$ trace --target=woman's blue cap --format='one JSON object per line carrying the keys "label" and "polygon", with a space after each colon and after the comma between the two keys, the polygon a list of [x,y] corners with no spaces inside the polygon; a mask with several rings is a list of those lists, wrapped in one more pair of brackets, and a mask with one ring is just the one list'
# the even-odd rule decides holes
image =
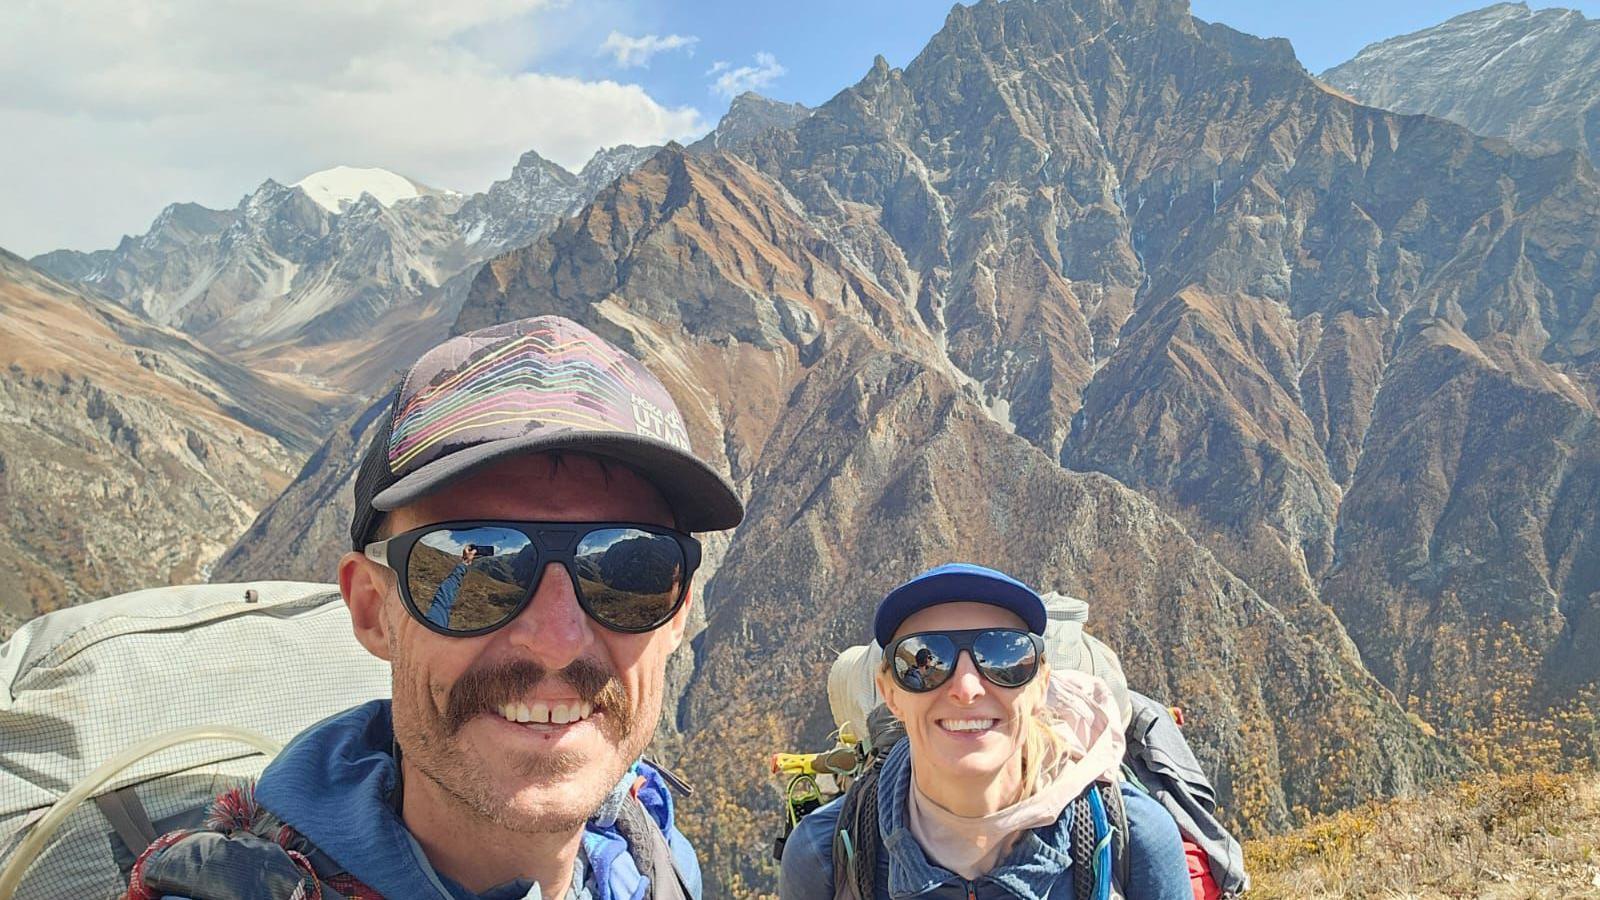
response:
{"label": "woman's blue cap", "polygon": [[922,609],[943,603],[965,601],[991,604],[1013,612],[1021,618],[1032,633],[1044,635],[1047,618],[1045,604],[1036,592],[1021,582],[999,571],[968,563],[949,563],[928,570],[892,590],[881,602],[875,615],[874,634],[880,646],[887,646],[904,620]]}

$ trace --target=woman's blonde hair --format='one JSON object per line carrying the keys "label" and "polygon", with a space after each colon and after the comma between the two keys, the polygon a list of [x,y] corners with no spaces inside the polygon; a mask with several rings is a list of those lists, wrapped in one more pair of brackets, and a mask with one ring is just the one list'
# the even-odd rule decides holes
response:
{"label": "woman's blonde hair", "polygon": [[1041,658],[1038,672],[1029,687],[1037,685],[1038,695],[1036,707],[1022,722],[1021,746],[1022,760],[1020,800],[1030,798],[1043,787],[1049,772],[1054,770],[1052,763],[1069,750],[1068,746],[1055,727],[1061,719],[1050,706],[1048,700],[1049,665]]}

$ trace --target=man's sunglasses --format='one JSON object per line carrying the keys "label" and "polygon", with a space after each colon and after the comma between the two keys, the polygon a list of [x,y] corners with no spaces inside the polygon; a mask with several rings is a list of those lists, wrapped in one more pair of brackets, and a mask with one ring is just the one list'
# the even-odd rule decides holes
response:
{"label": "man's sunglasses", "polygon": [[648,633],[670,620],[684,602],[690,580],[700,562],[701,546],[695,538],[670,528],[629,522],[540,522],[497,520],[469,520],[430,524],[365,546],[365,556],[397,572],[400,596],[408,612],[431,630],[448,636],[469,637],[489,633],[511,621],[528,606],[549,563],[561,564],[571,578],[579,605],[595,622],[615,632]]}
{"label": "man's sunglasses", "polygon": [[970,655],[977,671],[987,680],[1000,687],[1015,688],[1025,685],[1036,676],[1043,651],[1043,639],[1035,634],[1017,628],[982,629],[923,632],[907,635],[892,642],[885,652],[890,661],[894,679],[904,689],[914,692],[932,691],[943,685],[955,671],[960,653],[964,651]]}

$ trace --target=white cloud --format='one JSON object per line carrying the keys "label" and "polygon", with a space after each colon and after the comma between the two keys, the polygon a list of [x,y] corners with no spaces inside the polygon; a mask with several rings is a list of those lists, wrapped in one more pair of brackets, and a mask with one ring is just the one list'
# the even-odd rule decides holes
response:
{"label": "white cloud", "polygon": [[122,232],[140,233],[164,204],[184,199],[227,208],[267,176],[288,182],[331,165],[380,166],[437,186],[472,193],[504,174],[528,148],[575,169],[598,147],[689,138],[706,130],[700,114],[690,107],[665,108],[637,85],[575,79],[527,71],[549,29],[540,23],[546,0],[369,0],[358,5],[302,0],[217,3],[212,0],[41,0],[8,10],[0,41],[0,165],[6,179],[6,202],[0,205],[0,246],[27,255],[62,246],[86,249],[113,246]]}
{"label": "white cloud", "polygon": [[694,45],[699,41],[698,37],[673,34],[665,36],[651,34],[633,38],[613,30],[600,48],[600,52],[611,54],[619,65],[625,68],[648,65],[650,58],[661,52],[683,48],[692,55]]}
{"label": "white cloud", "polygon": [[719,61],[705,74],[718,76],[711,86],[712,92],[730,98],[741,93],[765,87],[787,72],[786,68],[780,65],[772,53],[759,52],[755,54],[755,64],[731,68],[728,63]]}

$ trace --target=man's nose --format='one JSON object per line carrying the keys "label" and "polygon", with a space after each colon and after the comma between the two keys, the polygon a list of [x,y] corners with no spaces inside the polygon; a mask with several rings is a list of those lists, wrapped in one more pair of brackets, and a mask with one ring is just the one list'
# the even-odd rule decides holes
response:
{"label": "man's nose", "polygon": [[573,583],[566,570],[559,563],[550,563],[545,568],[529,605],[505,628],[507,640],[517,646],[529,657],[552,671],[558,671],[577,658],[585,655],[595,640],[592,624],[578,603]]}
{"label": "man's nose", "polygon": [[953,701],[961,705],[969,705],[985,694],[986,690],[984,680],[978,672],[969,652],[963,652],[959,655],[956,667],[946,685],[947,696]]}

